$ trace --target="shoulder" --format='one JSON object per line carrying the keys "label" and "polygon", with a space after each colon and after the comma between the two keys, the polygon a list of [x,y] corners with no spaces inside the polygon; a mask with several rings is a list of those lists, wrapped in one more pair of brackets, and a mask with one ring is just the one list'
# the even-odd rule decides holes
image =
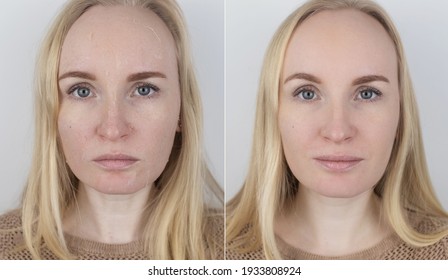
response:
{"label": "shoulder", "polygon": [[223,243],[224,241],[224,218],[222,213],[218,211],[212,210],[214,211],[209,212],[206,217],[205,220],[205,224],[204,231],[206,236],[210,236],[212,240],[213,240],[219,243]]}
{"label": "shoulder", "polygon": [[15,209],[2,215],[0,215],[0,230],[9,230],[22,227],[21,226],[21,213],[19,209]]}
{"label": "shoulder", "polygon": [[441,259],[448,260],[448,218],[440,218],[426,217],[421,219],[416,228],[418,232],[424,234],[433,235],[437,234],[441,236],[441,237],[438,241],[431,245],[419,248],[415,250],[415,259]]}
{"label": "shoulder", "polygon": [[241,248],[233,248],[229,245],[226,249],[226,259],[229,260],[264,260],[265,258],[263,250],[261,248],[257,250],[245,250]]}
{"label": "shoulder", "polygon": [[440,235],[437,241],[430,245],[418,247],[408,244],[403,241],[395,247],[388,251],[385,257],[387,259],[398,259],[421,260],[448,260],[448,219],[444,218],[425,217],[419,216],[421,217],[414,217],[415,219],[413,223],[415,230],[421,234],[429,236],[433,236]]}
{"label": "shoulder", "polygon": [[435,217],[423,216],[425,217],[418,218],[415,227],[415,229],[419,232],[423,234],[431,234],[448,230],[448,217],[444,218]]}
{"label": "shoulder", "polygon": [[23,244],[23,236],[21,226],[22,225],[21,220],[21,215],[20,210],[14,210],[4,214],[0,216],[0,259],[9,259],[10,257],[9,251],[10,252],[15,249],[21,244]]}
{"label": "shoulder", "polygon": [[207,215],[205,221],[204,233],[206,242],[206,246],[209,253],[210,259],[224,259],[224,231],[225,233],[224,224],[224,218],[222,212],[215,210],[211,210]]}
{"label": "shoulder", "polygon": [[402,241],[396,246],[387,251],[380,259],[393,260],[448,260],[448,236],[445,236],[433,244],[421,247],[416,247],[406,243]]}
{"label": "shoulder", "polygon": [[210,209],[212,210],[208,210],[208,212],[206,215],[206,226],[205,224],[206,229],[211,230],[213,229],[218,230],[223,230],[224,228],[224,217],[222,211],[214,209]]}
{"label": "shoulder", "polygon": [[258,244],[253,237],[254,236],[250,237],[253,227],[251,225],[247,224],[237,237],[232,239],[230,242],[227,242],[226,251],[226,259],[231,260],[261,260],[265,259],[264,251],[262,247],[257,245]]}

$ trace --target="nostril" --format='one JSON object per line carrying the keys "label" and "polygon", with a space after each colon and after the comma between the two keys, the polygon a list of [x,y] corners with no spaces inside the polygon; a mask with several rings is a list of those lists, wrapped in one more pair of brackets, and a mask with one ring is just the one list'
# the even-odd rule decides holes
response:
{"label": "nostril", "polygon": [[337,116],[333,116],[322,126],[321,133],[322,137],[323,137],[329,141],[336,142],[336,143],[346,141],[353,138],[356,132],[356,130],[351,121],[346,115],[341,114]]}
{"label": "nostril", "polygon": [[115,110],[108,110],[103,116],[102,120],[100,121],[96,130],[98,135],[103,139],[113,141],[126,137],[132,130],[124,114],[120,113]]}

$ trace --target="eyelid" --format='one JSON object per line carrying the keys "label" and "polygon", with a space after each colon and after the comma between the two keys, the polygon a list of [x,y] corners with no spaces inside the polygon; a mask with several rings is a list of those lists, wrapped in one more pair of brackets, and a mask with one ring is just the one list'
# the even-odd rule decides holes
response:
{"label": "eyelid", "polygon": [[[293,91],[292,96],[299,99],[304,102],[312,102],[320,99],[317,88],[315,86],[311,85],[304,85],[297,88],[297,89]],[[311,91],[315,94],[315,98],[309,100],[304,98],[300,97],[301,93],[305,91]]]}
{"label": "eyelid", "polygon": [[[141,97],[145,97],[147,98],[152,97],[152,96],[160,91],[160,88],[157,86],[151,83],[147,82],[138,82],[133,86],[132,95],[140,96]],[[142,96],[134,93],[138,90],[139,87],[146,87],[144,86],[151,88],[154,92],[145,96]]]}
{"label": "eyelid", "polygon": [[[79,83],[78,83],[70,87],[67,92],[68,95],[76,99],[86,99],[90,98],[95,95],[94,92],[94,88],[90,84],[83,82]],[[83,87],[86,88],[87,88],[91,91],[91,95],[87,97],[85,97],[75,96],[74,93],[76,90]]]}
{"label": "eyelid", "polygon": [[[363,102],[372,102],[382,97],[383,93],[381,91],[374,87],[370,86],[361,86],[356,90],[355,99],[355,100],[359,100]],[[373,91],[376,96],[370,99],[363,99],[359,97],[359,96],[362,91],[366,91],[367,90]]]}
{"label": "eyelid", "polygon": [[138,84],[137,82],[135,86],[136,88],[138,87],[147,86],[152,88],[156,91],[160,91],[160,88],[157,86],[149,82],[138,82]]}

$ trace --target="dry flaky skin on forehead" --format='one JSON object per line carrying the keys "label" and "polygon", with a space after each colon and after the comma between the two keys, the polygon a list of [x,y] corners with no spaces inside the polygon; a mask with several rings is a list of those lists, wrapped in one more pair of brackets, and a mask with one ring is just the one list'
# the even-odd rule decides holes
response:
{"label": "dry flaky skin on forehead", "polygon": [[[160,18],[153,12],[147,9],[133,7],[117,6],[94,6],[84,13],[73,25],[70,29],[64,42],[62,50],[63,52],[67,45],[68,40],[71,44],[76,43],[83,44],[84,40],[91,41],[95,39],[100,44],[122,45],[121,49],[126,50],[126,43],[132,43],[133,38],[139,36],[146,39],[144,41],[146,47],[151,48],[152,54],[154,58],[160,59],[165,55],[172,57],[176,57],[176,53],[168,52],[166,46],[174,43],[174,39],[166,26]],[[91,16],[95,11],[100,9],[108,11],[115,20],[111,21],[110,18],[100,18]],[[118,30],[127,30],[129,35],[128,40],[122,40],[122,38],[115,38],[115,33],[107,32],[110,30]],[[80,62],[91,59],[88,54],[80,54],[75,62]],[[87,34],[77,34],[84,31],[92,26],[97,27],[95,32],[91,31]],[[79,42],[72,42],[70,38],[77,35]],[[115,61],[119,65],[128,61],[122,61]],[[109,51],[113,51],[117,48],[110,48]],[[64,61],[61,61],[61,65],[65,65]],[[127,11],[125,14],[119,11]],[[144,29],[139,29],[139,27],[144,27]],[[140,58],[143,62],[144,57]],[[60,68],[60,72],[64,70]],[[144,32],[146,30],[151,32]]]}

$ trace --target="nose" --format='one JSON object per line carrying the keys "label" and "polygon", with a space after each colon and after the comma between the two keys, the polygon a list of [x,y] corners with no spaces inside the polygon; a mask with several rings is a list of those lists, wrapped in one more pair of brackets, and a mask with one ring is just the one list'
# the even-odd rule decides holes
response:
{"label": "nose", "polygon": [[125,138],[130,134],[131,130],[131,126],[127,119],[127,115],[123,104],[122,104],[117,100],[113,99],[109,99],[101,104],[101,113],[99,122],[97,126],[96,132],[102,139],[112,141],[116,141]]}
{"label": "nose", "polygon": [[330,141],[336,143],[342,143],[351,140],[355,136],[356,132],[356,128],[353,122],[354,121],[351,114],[349,106],[344,104],[331,104],[326,109],[327,111],[325,115],[324,123],[321,129],[320,134],[325,140]]}

